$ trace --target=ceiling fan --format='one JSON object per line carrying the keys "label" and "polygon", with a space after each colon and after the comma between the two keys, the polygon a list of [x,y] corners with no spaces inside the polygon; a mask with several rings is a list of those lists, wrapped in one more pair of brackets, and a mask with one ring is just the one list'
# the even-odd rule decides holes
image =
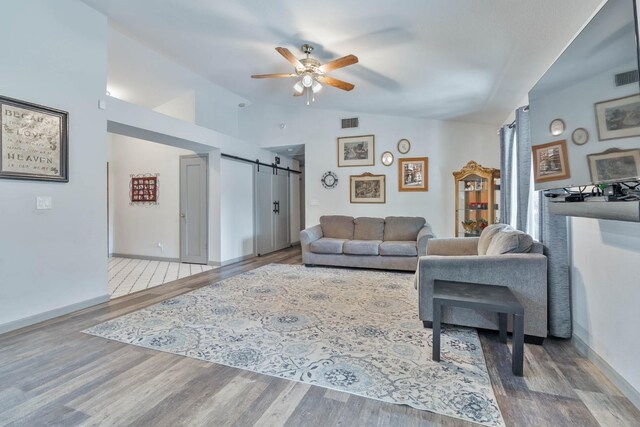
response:
{"label": "ceiling fan", "polygon": [[353,55],[348,55],[329,62],[323,65],[318,60],[308,57],[314,48],[308,44],[303,44],[301,50],[306,54],[306,58],[300,59],[296,58],[288,49],[281,47],[276,47],[276,50],[295,67],[295,73],[263,74],[250,76],[253,78],[298,78],[297,82],[293,85],[293,96],[301,96],[307,93],[307,105],[309,105],[309,101],[315,101],[314,94],[322,89],[322,83],[331,86],[347,91],[351,91],[355,86],[350,83],[328,76],[328,72],[358,63],[358,58]]}

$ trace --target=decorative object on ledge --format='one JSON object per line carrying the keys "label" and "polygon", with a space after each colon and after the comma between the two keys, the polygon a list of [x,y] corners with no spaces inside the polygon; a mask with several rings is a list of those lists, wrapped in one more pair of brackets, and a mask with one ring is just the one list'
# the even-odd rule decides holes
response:
{"label": "decorative object on ledge", "polygon": [[350,175],[350,203],[386,203],[386,175],[374,175],[370,173],[365,173],[361,175]]}
{"label": "decorative object on ledge", "polygon": [[337,175],[333,172],[332,171],[328,171],[323,174],[323,175],[321,179],[321,182],[324,187],[328,189],[332,189],[336,187],[338,183],[338,179]]}
{"label": "decorative object on ledge", "polygon": [[68,112],[54,109],[31,103],[0,96],[0,178],[45,181],[68,182]]}
{"label": "decorative object on ledge", "polygon": [[551,121],[549,128],[550,133],[554,136],[558,136],[565,132],[565,124],[563,120],[558,118]]}
{"label": "decorative object on ledge", "polygon": [[588,159],[592,183],[614,182],[634,177],[640,177],[640,149],[623,150],[615,149],[610,149],[601,153],[589,154]]}
{"label": "decorative object on ledge", "polygon": [[576,128],[572,133],[572,142],[577,145],[583,145],[587,143],[589,139],[589,135],[588,131],[584,128]]}
{"label": "decorative object on ledge", "polygon": [[400,139],[397,145],[398,152],[402,154],[406,154],[410,151],[411,145],[408,139]]}
{"label": "decorative object on ledge", "polygon": [[605,140],[623,138],[636,136],[640,136],[640,95],[634,95],[626,97],[600,102],[595,104],[596,118],[597,123],[599,140]]}
{"label": "decorative object on ledge", "polygon": [[145,204],[150,205],[159,205],[159,181],[158,179],[159,173],[154,174],[130,174],[130,204],[133,205]]}
{"label": "decorative object on ledge", "polygon": [[375,139],[374,135],[363,135],[365,136],[341,137],[337,138],[338,167],[363,166],[375,166]]}
{"label": "decorative object on ledge", "polygon": [[418,191],[428,191],[428,157],[417,157],[415,158],[400,158],[398,162],[398,170],[399,174],[398,179],[399,192]]}
{"label": "decorative object on ledge", "polygon": [[532,147],[534,167],[534,182],[539,183],[539,182],[556,181],[568,178],[570,177],[570,173],[566,143],[566,139],[553,142]]}
{"label": "decorative object on ledge", "polygon": [[495,223],[499,210],[497,205],[500,173],[498,169],[483,167],[474,161],[469,161],[461,170],[454,172],[455,210],[455,237],[478,236],[487,225]]}
{"label": "decorative object on ledge", "polygon": [[382,154],[381,159],[381,163],[385,166],[390,166],[392,163],[393,165],[394,158],[393,154],[389,151],[386,151]]}

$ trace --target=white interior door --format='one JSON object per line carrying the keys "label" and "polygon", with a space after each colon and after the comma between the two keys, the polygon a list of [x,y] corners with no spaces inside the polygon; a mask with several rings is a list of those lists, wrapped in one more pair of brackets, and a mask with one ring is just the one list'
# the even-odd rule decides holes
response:
{"label": "white interior door", "polygon": [[180,258],[181,262],[201,264],[208,264],[208,229],[207,224],[208,202],[208,186],[207,177],[208,163],[206,155],[180,156]]}

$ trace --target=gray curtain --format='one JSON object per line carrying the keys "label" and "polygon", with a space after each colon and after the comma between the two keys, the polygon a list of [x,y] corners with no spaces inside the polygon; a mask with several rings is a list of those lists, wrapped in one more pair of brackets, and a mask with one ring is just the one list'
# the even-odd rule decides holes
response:
{"label": "gray curtain", "polygon": [[511,183],[513,178],[511,175],[511,166],[513,161],[512,156],[515,133],[515,126],[507,125],[500,128],[500,154],[501,158],[500,163],[500,183],[499,222],[509,224],[511,213]]}
{"label": "gray curtain", "polygon": [[[501,209],[502,222],[509,223],[510,212],[516,210],[516,224],[511,224],[520,230],[527,231],[527,217],[530,191],[534,191],[530,184],[531,176],[531,139],[528,107],[524,107],[516,110],[515,130],[506,126],[501,129]],[[548,326],[550,335],[563,338],[570,338],[572,333],[572,326],[566,217],[551,215],[548,208],[548,200],[540,191],[540,215],[539,219],[540,239],[544,246],[548,267]],[[517,195],[516,193],[517,206],[512,206],[511,182],[516,181]],[[517,176],[511,176],[512,162],[516,162]],[[513,159],[512,150],[514,138],[517,145],[516,158]]]}

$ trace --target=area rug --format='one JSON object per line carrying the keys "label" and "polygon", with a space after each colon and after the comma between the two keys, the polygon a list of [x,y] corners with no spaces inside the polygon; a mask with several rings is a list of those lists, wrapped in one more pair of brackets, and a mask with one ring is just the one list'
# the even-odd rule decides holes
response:
{"label": "area rug", "polygon": [[342,391],[386,402],[401,404],[490,426],[504,425],[491,385],[479,339],[474,329],[448,328],[443,329],[441,363],[431,360],[432,330],[424,328],[418,317],[417,297],[412,274],[271,264],[106,322],[84,331],[89,334],[140,346],[195,358],[273,376]]}

